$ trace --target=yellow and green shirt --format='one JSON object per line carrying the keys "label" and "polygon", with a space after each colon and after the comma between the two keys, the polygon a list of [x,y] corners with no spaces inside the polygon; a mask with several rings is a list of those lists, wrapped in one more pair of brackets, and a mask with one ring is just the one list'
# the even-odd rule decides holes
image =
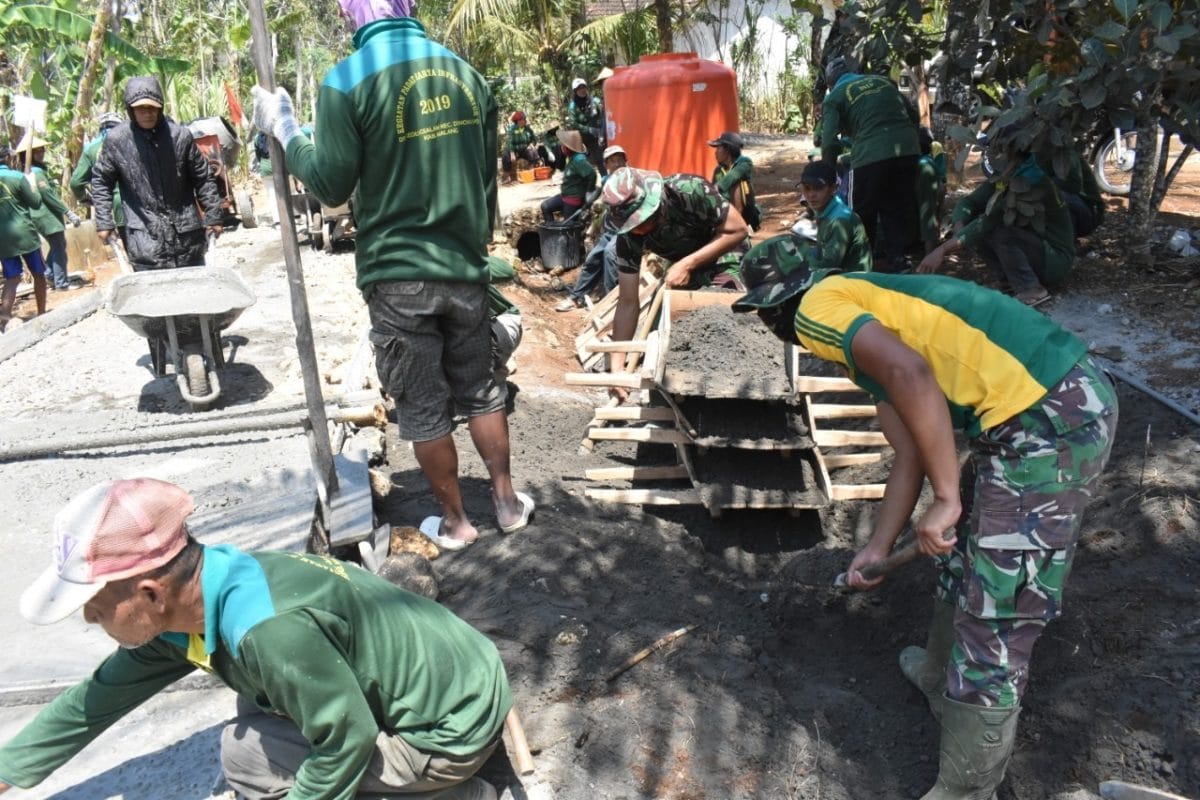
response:
{"label": "yellow and green shirt", "polygon": [[805,294],[797,312],[796,330],[800,343],[819,357],[843,365],[853,381],[881,403],[889,400],[877,379],[858,369],[850,344],[862,326],[874,320],[925,359],[947,400],[954,425],[972,438],[1038,403],[1066,374],[1086,352],[1086,344],[1038,312],[1009,297],[969,282],[943,276],[854,273],[825,277]]}

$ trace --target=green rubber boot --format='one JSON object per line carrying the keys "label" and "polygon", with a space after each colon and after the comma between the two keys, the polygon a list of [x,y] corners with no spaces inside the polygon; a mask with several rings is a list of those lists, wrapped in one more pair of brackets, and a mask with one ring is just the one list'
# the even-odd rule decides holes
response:
{"label": "green rubber boot", "polygon": [[955,609],[952,604],[935,600],[925,648],[911,646],[904,649],[899,656],[900,667],[905,677],[925,694],[935,718],[940,719],[940,704],[946,688],[945,668],[954,642],[953,620]]}
{"label": "green rubber boot", "polygon": [[1013,747],[1020,707],[990,708],[957,702],[944,697],[940,700],[942,709],[939,772],[935,786],[923,796],[921,800],[991,800],[1004,775]]}

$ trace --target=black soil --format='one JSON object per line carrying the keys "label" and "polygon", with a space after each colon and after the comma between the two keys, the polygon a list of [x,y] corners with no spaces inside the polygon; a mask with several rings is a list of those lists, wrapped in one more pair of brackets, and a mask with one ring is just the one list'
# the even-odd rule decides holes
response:
{"label": "black soil", "polygon": [[[443,602],[492,637],[504,658],[539,770],[522,781],[532,796],[574,800],[663,798],[669,800],[918,798],[935,781],[939,730],[919,693],[905,682],[895,662],[902,647],[924,641],[934,569],[924,561],[912,564],[872,593],[841,593],[825,587],[868,537],[874,502],[840,502],[818,512],[732,511],[715,520],[703,508],[596,504],[582,496],[584,469],[629,462],[634,451],[601,442],[588,458],[575,452],[593,405],[519,394],[511,417],[514,482],[539,504],[532,526],[513,536],[497,534],[485,472],[464,431],[457,431],[465,505],[482,532],[478,544],[435,561]],[[1091,800],[1100,780],[1121,779],[1195,797],[1200,795],[1200,622],[1200,475],[1196,428],[1132,390],[1121,386],[1122,420],[1113,457],[1089,511],[1065,598],[1065,616],[1049,626],[1036,648],[1016,749],[1000,800]],[[397,486],[380,514],[393,524],[413,524],[437,508],[409,450],[390,440],[391,473]],[[610,682],[602,677],[644,646],[691,622],[699,627]],[[518,782],[501,757],[487,765],[485,775],[500,785]]]}
{"label": "black soil", "polygon": [[731,314],[727,306],[715,305],[697,309],[672,322],[664,378],[664,387],[676,394],[716,397],[785,397],[789,393],[785,377],[784,345],[752,314]]}

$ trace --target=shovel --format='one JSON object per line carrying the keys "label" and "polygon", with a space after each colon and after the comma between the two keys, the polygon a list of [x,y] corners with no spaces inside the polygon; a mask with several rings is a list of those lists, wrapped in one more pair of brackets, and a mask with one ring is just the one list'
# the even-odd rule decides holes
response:
{"label": "shovel", "polygon": [[133,270],[123,243],[118,235],[114,232],[110,239],[110,244],[116,257],[121,274],[132,274]]}

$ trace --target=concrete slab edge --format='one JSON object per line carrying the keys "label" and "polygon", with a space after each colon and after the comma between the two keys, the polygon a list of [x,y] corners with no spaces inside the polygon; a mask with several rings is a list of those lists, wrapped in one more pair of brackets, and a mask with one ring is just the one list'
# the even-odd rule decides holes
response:
{"label": "concrete slab edge", "polygon": [[104,293],[98,289],[15,328],[0,336],[0,362],[4,361],[52,334],[74,324],[97,311],[103,303]]}
{"label": "concrete slab edge", "polygon": [[[85,676],[80,676],[75,679],[69,679],[51,684],[7,687],[0,688],[0,708],[15,707],[46,704],[64,691],[81,681]],[[224,683],[209,674],[192,674],[179,680],[162,690],[168,692],[205,690],[225,687]]]}

